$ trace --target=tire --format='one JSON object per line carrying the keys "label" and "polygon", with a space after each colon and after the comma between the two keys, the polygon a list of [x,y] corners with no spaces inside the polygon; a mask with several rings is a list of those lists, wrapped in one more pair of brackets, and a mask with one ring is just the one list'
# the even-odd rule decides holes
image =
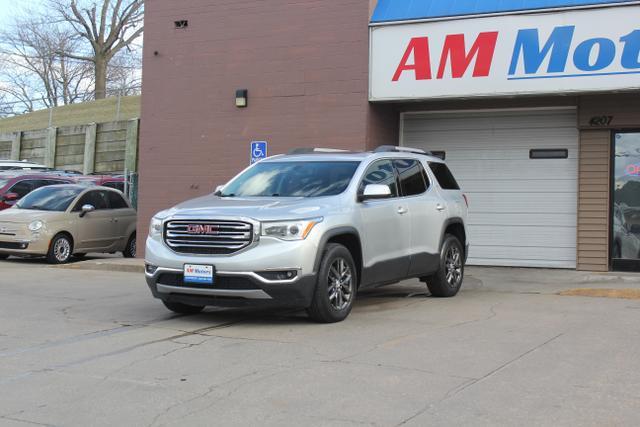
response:
{"label": "tire", "polygon": [[135,233],[130,236],[130,237],[127,243],[127,245],[124,251],[123,252],[123,256],[126,258],[135,258],[136,256],[136,249],[137,251],[136,244],[137,246],[136,239],[136,235]]}
{"label": "tire", "polygon": [[73,256],[76,258],[81,259],[85,258],[87,254],[85,253],[75,253]]}
{"label": "tire", "polygon": [[195,306],[179,303],[163,301],[165,307],[174,312],[180,314],[185,314],[187,315],[200,313],[204,308],[204,306]]}
{"label": "tire", "polygon": [[358,283],[357,270],[351,254],[347,248],[339,244],[328,244],[324,251],[319,269],[316,287],[311,305],[306,311],[312,320],[322,323],[334,323],[344,320],[349,314],[356,298]]}
{"label": "tire", "polygon": [[8,259],[9,255],[7,254],[0,254],[0,260],[4,260]]}
{"label": "tire", "polygon": [[46,256],[47,261],[51,264],[63,264],[69,262],[72,256],[73,252],[73,244],[72,240],[69,235],[65,234],[58,234],[52,239],[49,250]]}
{"label": "tire", "polygon": [[447,234],[443,243],[440,258],[440,263],[438,271],[434,274],[426,279],[428,288],[432,296],[441,298],[446,297],[452,297],[456,295],[460,289],[464,278],[464,249],[457,237]]}

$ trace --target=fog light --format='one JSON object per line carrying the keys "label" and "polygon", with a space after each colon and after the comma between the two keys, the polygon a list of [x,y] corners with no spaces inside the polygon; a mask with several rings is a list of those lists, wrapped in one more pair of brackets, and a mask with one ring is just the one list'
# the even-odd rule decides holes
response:
{"label": "fog light", "polygon": [[148,274],[152,275],[153,274],[157,271],[158,267],[150,264],[145,264],[145,270]]}
{"label": "fog light", "polygon": [[281,281],[290,280],[294,279],[297,275],[297,270],[284,270],[282,271],[273,271],[257,272],[260,276],[267,280],[274,281]]}

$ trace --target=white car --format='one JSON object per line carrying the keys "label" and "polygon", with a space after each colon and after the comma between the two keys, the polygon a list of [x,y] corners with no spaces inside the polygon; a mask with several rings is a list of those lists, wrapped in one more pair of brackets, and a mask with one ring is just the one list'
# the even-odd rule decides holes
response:
{"label": "white car", "polygon": [[49,169],[47,166],[35,163],[30,162],[25,160],[21,161],[11,160],[0,160],[0,171],[7,170],[44,170]]}

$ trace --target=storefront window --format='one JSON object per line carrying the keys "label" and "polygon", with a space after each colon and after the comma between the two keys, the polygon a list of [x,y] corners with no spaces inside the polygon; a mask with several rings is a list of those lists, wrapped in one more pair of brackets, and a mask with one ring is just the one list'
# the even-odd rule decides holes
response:
{"label": "storefront window", "polygon": [[631,269],[636,270],[640,269],[640,133],[616,133],[614,140],[614,170],[612,226],[612,253],[614,269]]}

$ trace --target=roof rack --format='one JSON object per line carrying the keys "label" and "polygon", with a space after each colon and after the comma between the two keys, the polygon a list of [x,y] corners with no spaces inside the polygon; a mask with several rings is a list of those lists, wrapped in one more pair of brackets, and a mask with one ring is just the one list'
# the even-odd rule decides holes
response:
{"label": "roof rack", "polygon": [[378,146],[373,152],[375,153],[390,152],[406,152],[410,153],[427,155],[431,156],[432,153],[421,149],[404,147],[389,145]]}
{"label": "roof rack", "polygon": [[348,150],[328,148],[297,148],[290,150],[287,154],[291,155],[298,154],[303,154],[326,153],[348,153]]}

